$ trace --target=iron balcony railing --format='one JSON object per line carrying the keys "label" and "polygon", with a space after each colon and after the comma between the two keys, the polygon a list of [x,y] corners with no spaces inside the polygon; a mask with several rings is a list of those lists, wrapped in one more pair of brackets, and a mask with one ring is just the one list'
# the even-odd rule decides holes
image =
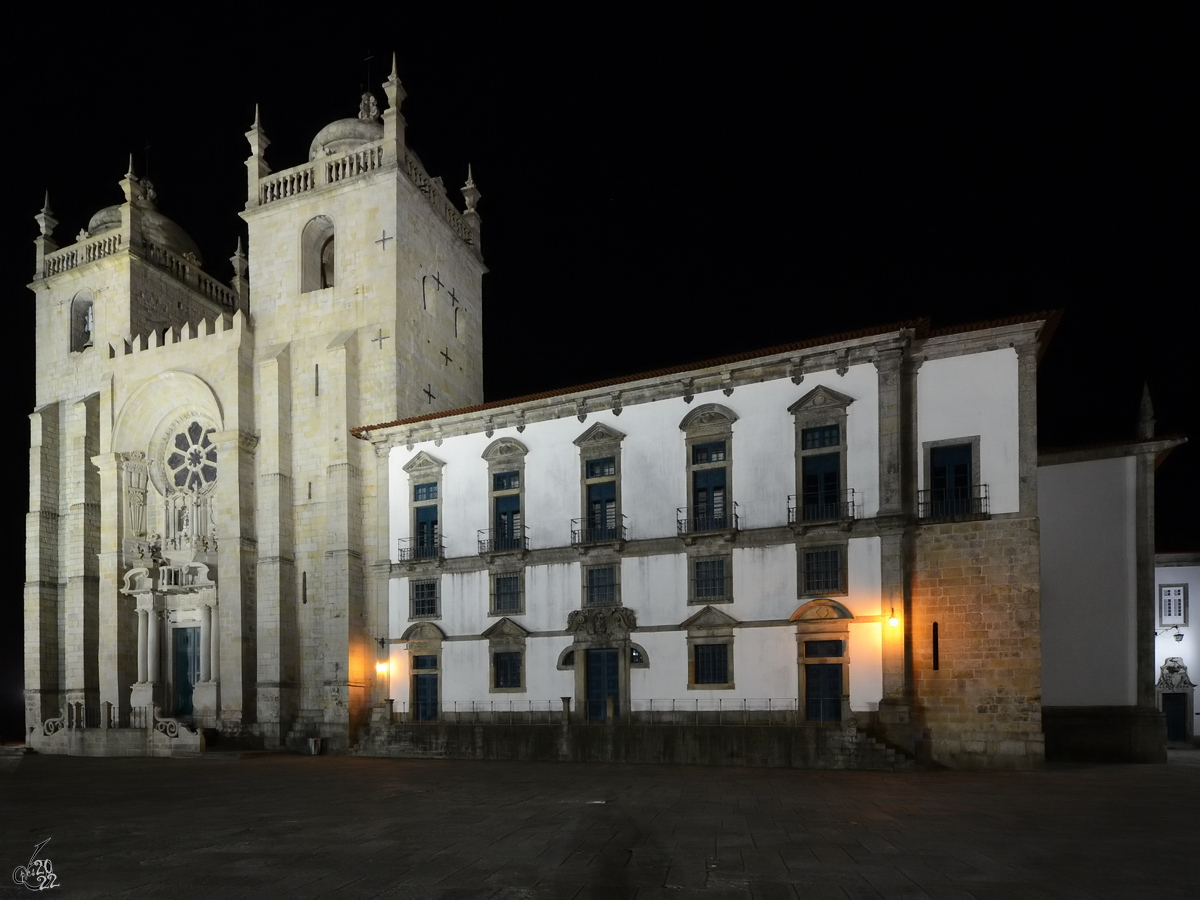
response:
{"label": "iron balcony railing", "polygon": [[444,548],[440,539],[430,542],[426,541],[420,542],[414,538],[404,538],[398,540],[398,561],[403,562],[428,559],[444,559]]}
{"label": "iron balcony railing", "polygon": [[626,518],[623,514],[619,523],[611,524],[603,524],[587,518],[578,518],[570,520],[572,545],[623,541],[627,540],[627,529],[624,523]]}
{"label": "iron balcony railing", "polygon": [[[718,725],[723,726],[826,726],[839,724],[840,715],[830,716],[824,707],[815,709],[803,699],[792,698],[714,699],[661,699],[633,698],[629,711],[618,705],[614,710],[614,719],[621,723],[636,726]],[[561,698],[543,700],[457,701],[436,700],[398,701],[394,703],[392,716],[394,724],[453,723],[525,725],[564,724],[565,714],[596,725],[604,725],[606,716],[588,715],[590,706],[599,706],[605,702],[568,700],[565,711]]]}
{"label": "iron balcony railing", "polygon": [[962,488],[942,488],[918,491],[919,518],[933,520],[972,516],[985,516],[990,514],[989,488],[986,483]]}
{"label": "iron balcony railing", "polygon": [[523,551],[528,549],[528,528],[522,527],[518,529],[505,528],[501,529],[482,529],[477,532],[478,550],[479,554],[502,552]]}
{"label": "iron balcony railing", "polygon": [[707,507],[697,508],[685,507],[677,508],[677,528],[679,534],[689,534],[716,531],[738,530],[739,526],[738,504],[734,502],[731,507],[715,515],[712,509]]}
{"label": "iron balcony railing", "polygon": [[856,518],[855,489],[847,489],[836,494],[836,499],[814,498],[795,494],[787,496],[787,519],[789,525],[799,522],[815,522],[852,519]]}

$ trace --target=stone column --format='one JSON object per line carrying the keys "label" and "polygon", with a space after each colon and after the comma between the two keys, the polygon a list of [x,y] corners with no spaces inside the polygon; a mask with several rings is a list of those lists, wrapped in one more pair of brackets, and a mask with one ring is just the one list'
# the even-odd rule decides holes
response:
{"label": "stone column", "polygon": [[[394,545],[390,531],[390,444],[382,440],[372,442],[374,461],[373,471],[368,473],[363,488],[364,520],[368,527],[364,539],[367,584],[366,599],[369,633],[372,638],[389,638],[389,589],[391,569],[391,549]],[[389,675],[373,674],[372,703],[377,704],[389,697]]]}
{"label": "stone column", "polygon": [[93,456],[92,461],[98,470],[101,501],[100,516],[98,614],[100,640],[99,659],[100,690],[102,699],[112,704],[118,715],[129,708],[131,684],[136,680],[144,684],[145,635],[141,632],[143,625],[136,620],[137,606],[135,598],[121,593],[123,575],[122,548],[128,525],[130,500],[128,489],[130,468],[137,470],[139,483],[143,485],[137,500],[141,503],[139,532],[128,535],[136,540],[145,540],[146,513],[144,504],[146,464],[143,455],[106,453]]}
{"label": "stone column", "polygon": [[148,610],[137,609],[138,621],[138,684],[144,684],[148,682]]}
{"label": "stone column", "polygon": [[256,597],[253,588],[257,546],[252,526],[254,511],[254,451],[258,440],[246,431],[229,430],[209,435],[218,452],[218,475],[214,493],[218,539],[219,604],[216,628],[218,643],[224,642],[215,678],[221,685],[219,718],[222,725],[235,729],[254,720],[256,668]]}
{"label": "stone column", "polygon": [[30,415],[31,431],[29,485],[29,511],[26,518],[26,578],[24,588],[24,682],[27,728],[36,728],[44,719],[58,716],[61,703],[59,676],[60,645],[57,626],[59,566],[59,404],[51,404]]}
{"label": "stone column", "polygon": [[96,470],[91,460],[97,449],[98,439],[99,397],[93,395],[68,406],[66,410],[66,452],[60,481],[63,487],[65,505],[63,574],[66,578],[65,605],[65,687],[67,703],[80,704],[98,718],[99,702],[99,641],[97,547],[99,508],[99,488]]}
{"label": "stone column", "polygon": [[152,609],[148,611],[147,650],[147,683],[157,686],[160,680],[160,661],[159,657],[160,623],[158,610]]}
{"label": "stone column", "polygon": [[201,620],[200,633],[200,680],[206,683],[211,681],[211,629],[212,609],[206,604],[200,607]]}

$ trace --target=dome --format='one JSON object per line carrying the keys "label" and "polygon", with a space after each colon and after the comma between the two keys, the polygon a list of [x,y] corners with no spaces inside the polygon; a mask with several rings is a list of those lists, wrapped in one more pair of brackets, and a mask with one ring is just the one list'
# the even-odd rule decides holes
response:
{"label": "dome", "polygon": [[[141,215],[141,232],[145,238],[179,256],[190,254],[195,257],[198,265],[202,265],[202,257],[196,243],[180,226],[157,210],[152,199],[146,199],[137,202]],[[113,205],[102,209],[92,216],[87,227],[88,234],[95,235],[119,227],[121,223],[121,205]],[[145,181],[144,185],[151,193],[154,188]]]}
{"label": "dome", "polygon": [[343,118],[335,121],[324,127],[311,142],[309,156],[310,162],[321,156],[333,155],[362,146],[366,144],[382,140],[384,133],[382,124],[372,120],[364,120],[360,118]]}

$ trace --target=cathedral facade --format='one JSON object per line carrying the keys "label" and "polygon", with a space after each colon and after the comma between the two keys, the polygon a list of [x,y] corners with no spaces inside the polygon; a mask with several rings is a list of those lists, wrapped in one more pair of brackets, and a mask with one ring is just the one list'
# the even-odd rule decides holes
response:
{"label": "cathedral facade", "polygon": [[367,94],[357,117],[333,121],[313,139],[307,163],[274,173],[266,160],[268,139],[256,118],[250,132],[245,211],[253,273],[239,244],[229,287],[208,275],[192,238],[156,209],[154,188],[130,170],[120,182],[125,201],[97,212],[71,245],[58,246],[49,205],[40,213],[35,277],[37,362],[25,597],[27,728],[35,747],[77,732],[82,752],[114,752],[123,731],[170,720],[279,746],[295,735],[319,734],[343,748],[371,702],[372,639],[387,621],[386,485],[372,447],[348,434],[355,425],[482,401],[481,281],[478,192],[468,178],[463,213],[405,144],[401,84],[393,73],[384,86],[388,107],[380,114]]}

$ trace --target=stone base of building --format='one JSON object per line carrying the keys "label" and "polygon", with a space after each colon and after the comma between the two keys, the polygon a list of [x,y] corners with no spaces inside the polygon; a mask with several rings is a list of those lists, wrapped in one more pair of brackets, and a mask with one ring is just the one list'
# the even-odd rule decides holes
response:
{"label": "stone base of building", "polygon": [[1131,706],[1105,706],[1071,707],[1043,707],[1042,714],[1047,760],[1057,762],[1081,761],[1094,762],[1166,763],[1166,724],[1164,715],[1157,710]]}
{"label": "stone base of building", "polygon": [[376,757],[638,763],[902,771],[914,769],[914,761],[853,728],[833,726],[737,726],[679,725],[643,726],[622,724],[566,725],[416,723],[399,725],[374,722],[363,740],[351,750],[356,755]]}
{"label": "stone base of building", "polygon": [[1006,769],[1027,770],[1041,768],[1045,760],[1045,745],[1043,735],[1023,733],[972,733],[968,732],[950,739],[936,737],[927,741],[928,747],[918,747],[917,759],[927,759],[936,765],[956,769]]}

